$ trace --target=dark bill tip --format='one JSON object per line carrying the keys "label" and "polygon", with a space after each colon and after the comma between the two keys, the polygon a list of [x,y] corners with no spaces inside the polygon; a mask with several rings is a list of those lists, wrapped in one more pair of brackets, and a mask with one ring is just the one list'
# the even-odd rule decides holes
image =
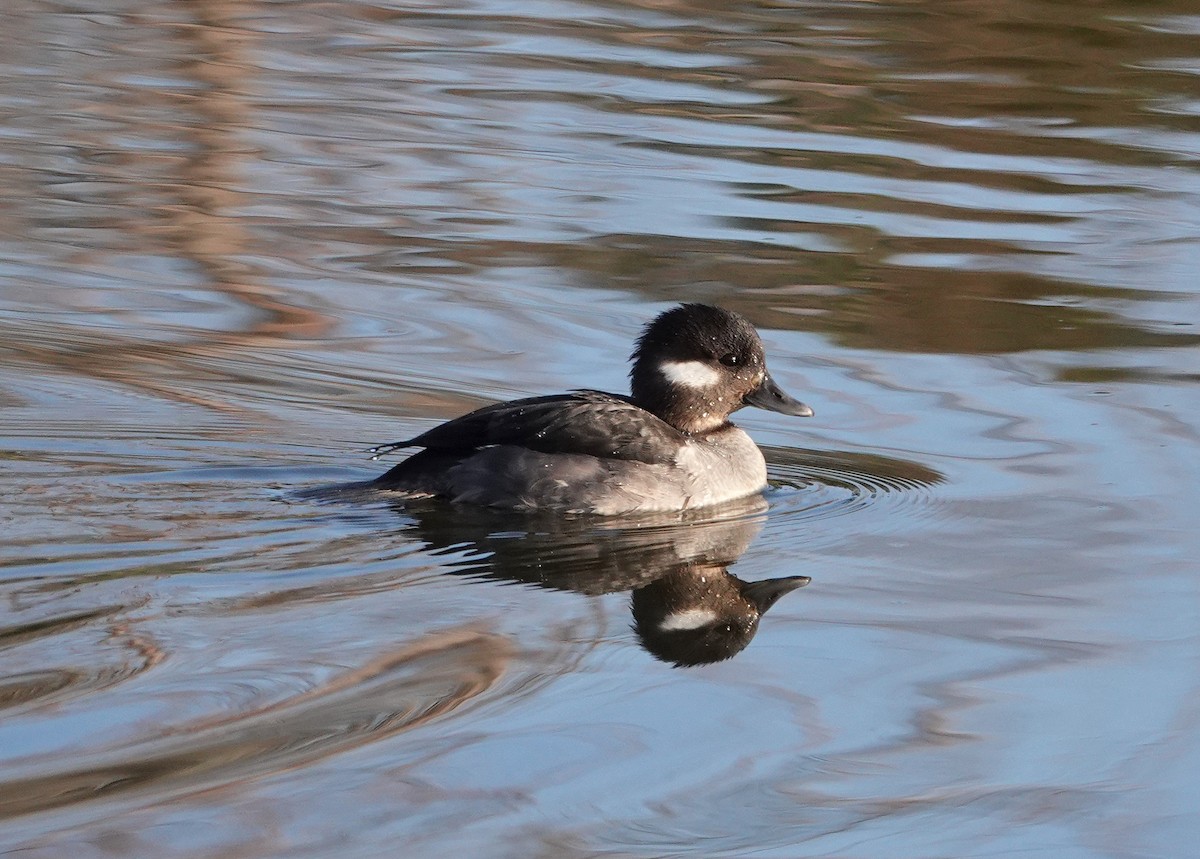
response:
{"label": "dark bill tip", "polygon": [[811,578],[806,576],[790,576],[781,578],[746,583],[741,586],[741,591],[758,609],[760,614],[764,613],[777,602],[780,597],[792,591],[810,584]]}
{"label": "dark bill tip", "polygon": [[752,406],[793,416],[808,417],[813,416],[814,412],[809,406],[795,399],[783,391],[768,373],[758,388],[745,396],[742,402]]}

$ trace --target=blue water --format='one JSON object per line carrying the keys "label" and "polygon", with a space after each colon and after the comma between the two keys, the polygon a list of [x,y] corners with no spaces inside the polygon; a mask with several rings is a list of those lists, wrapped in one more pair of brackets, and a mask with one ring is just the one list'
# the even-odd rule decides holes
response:
{"label": "blue water", "polygon": [[[1062,4],[481,2],[471,4],[154,2],[92,8],[19,0],[0,37],[0,854],[26,857],[743,856],[1136,858],[1189,856],[1199,832],[1195,511],[1200,503],[1200,181],[1199,18],[1188,2]],[[700,300],[742,311],[762,330],[774,378],[817,411],[805,421],[749,410],[736,417],[765,449],[772,483],[764,507],[679,523],[569,523],[397,507],[371,498],[320,499],[304,492],[381,473],[365,450],[495,400],[586,387],[625,391],[626,357],[641,325],[674,302]],[[778,600],[724,662],[676,668],[633,629],[669,582],[749,582],[792,576],[813,580]]]}

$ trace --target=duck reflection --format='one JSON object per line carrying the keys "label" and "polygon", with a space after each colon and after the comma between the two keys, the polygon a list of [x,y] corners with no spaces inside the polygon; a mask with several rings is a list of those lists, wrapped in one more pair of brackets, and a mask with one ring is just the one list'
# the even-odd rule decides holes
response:
{"label": "duck reflection", "polygon": [[622,520],[540,517],[482,508],[428,503],[396,506],[410,530],[434,552],[473,550],[483,556],[455,569],[454,573],[479,578],[531,584],[544,588],[593,595],[632,590],[633,629],[644,648],[656,658],[677,666],[692,666],[728,659],[744,649],[756,634],[761,616],[783,595],[811,582],[808,576],[788,576],[747,583],[726,569],[740,558],[764,525],[766,504],[761,496],[710,510]]}
{"label": "duck reflection", "polygon": [[760,618],[783,595],[809,583],[809,576],[791,576],[748,583],[729,573],[723,564],[685,564],[646,585],[633,590],[631,600],[635,631],[646,650],[659,659],[681,667],[710,663],[730,658],[746,647],[757,631]]}

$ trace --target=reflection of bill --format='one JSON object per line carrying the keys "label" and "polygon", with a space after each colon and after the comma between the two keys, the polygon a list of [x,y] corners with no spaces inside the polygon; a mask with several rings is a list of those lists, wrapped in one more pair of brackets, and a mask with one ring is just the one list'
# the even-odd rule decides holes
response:
{"label": "reflection of bill", "polygon": [[528,515],[463,505],[406,502],[398,508],[412,534],[426,543],[430,550],[474,548],[484,557],[456,566],[451,572],[591,595],[632,590],[633,629],[646,650],[659,659],[681,666],[725,660],[744,649],[757,631],[759,618],[783,595],[810,582],[807,576],[790,576],[755,582],[744,582],[726,571],[747,549],[765,522],[766,501],[757,496],[707,510],[619,519]]}

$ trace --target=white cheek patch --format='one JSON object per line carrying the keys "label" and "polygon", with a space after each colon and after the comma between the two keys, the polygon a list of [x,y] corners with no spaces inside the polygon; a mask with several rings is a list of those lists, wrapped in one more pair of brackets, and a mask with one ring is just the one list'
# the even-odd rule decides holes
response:
{"label": "white cheek patch", "polygon": [[710,609],[702,608],[693,608],[669,614],[660,622],[659,627],[660,631],[671,631],[694,630],[714,622],[718,616],[716,612]]}
{"label": "white cheek patch", "polygon": [[719,371],[699,361],[668,361],[660,364],[659,368],[664,377],[672,383],[691,388],[708,388],[717,384],[722,379]]}

